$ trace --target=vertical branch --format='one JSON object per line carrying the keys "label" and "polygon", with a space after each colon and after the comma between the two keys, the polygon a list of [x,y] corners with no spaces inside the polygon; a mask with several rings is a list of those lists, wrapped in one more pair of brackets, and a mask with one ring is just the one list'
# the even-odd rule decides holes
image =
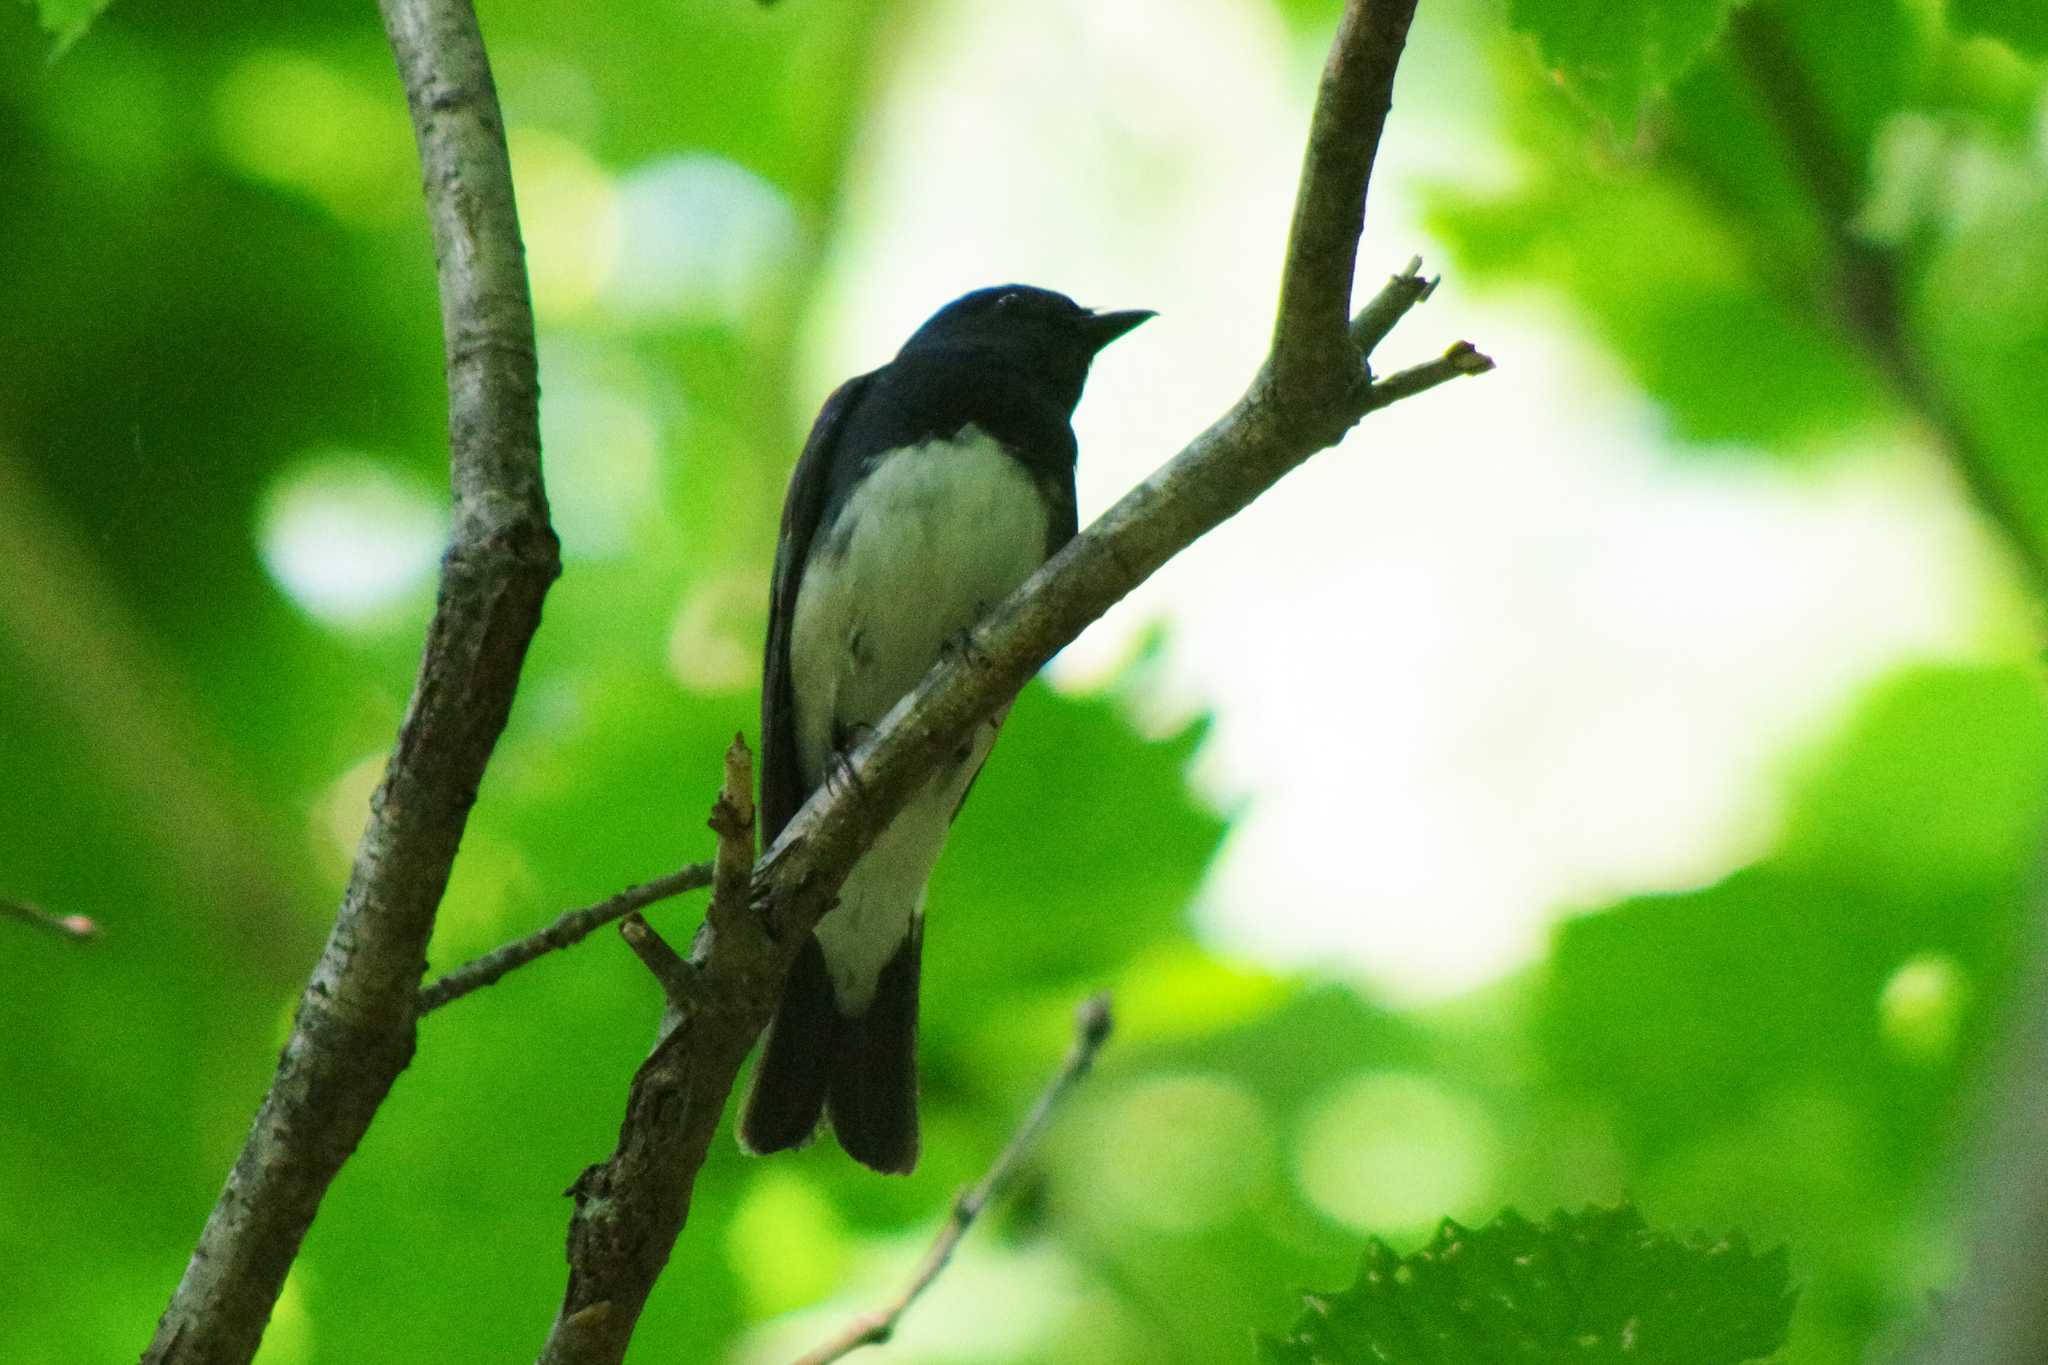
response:
{"label": "vertical branch", "polygon": [[411,109],[436,249],[450,406],[452,533],[415,688],[360,843],[340,911],[303,996],[268,1092],[144,1359],[152,1365],[240,1365],[254,1354],[273,1304],[328,1185],[353,1151],[414,1048],[417,993],[437,908],[486,763],[506,719],[546,591],[560,570],[540,470],[534,332],[501,117],[482,39],[469,0],[382,0],[383,15]]}
{"label": "vertical branch", "polygon": [[2034,914],[2030,969],[2021,974],[2010,1015],[2004,1051],[1986,1071],[1990,1082],[1981,1098],[1987,1117],[1969,1162],[1969,1271],[1928,1333],[1926,1345],[1908,1356],[1913,1365],[2037,1365],[2048,1357],[2048,1165],[2042,1158],[2048,1147],[2048,926],[2040,912],[2048,902],[2037,885],[2029,901]]}
{"label": "vertical branch", "polygon": [[[2032,934],[2030,966],[2015,991],[2004,1055],[1988,1070],[1992,1083],[1983,1098],[1989,1121],[1972,1154],[1972,1266],[1953,1301],[1909,1358],[1925,1365],[2035,1365],[2048,1357],[2048,1170],[2041,1157],[2048,1140],[2048,916],[2039,872],[2028,894]],[[1748,5],[1731,16],[1730,35],[1736,57],[1780,135],[1821,221],[1832,264],[1842,328],[1880,368],[1900,398],[1928,425],[1984,517],[1999,533],[2037,597],[2048,598],[2048,549],[1954,402],[1929,372],[1910,335],[1896,258],[1854,232],[1859,192],[1857,175],[1840,150],[1781,19],[1762,5]]]}
{"label": "vertical branch", "polygon": [[1346,5],[1323,72],[1312,118],[1288,241],[1269,368],[1273,399],[1285,409],[1307,414],[1336,404],[1355,383],[1363,383],[1364,368],[1348,338],[1351,292],[1369,182],[1391,101],[1394,78],[1417,0],[1375,0]]}

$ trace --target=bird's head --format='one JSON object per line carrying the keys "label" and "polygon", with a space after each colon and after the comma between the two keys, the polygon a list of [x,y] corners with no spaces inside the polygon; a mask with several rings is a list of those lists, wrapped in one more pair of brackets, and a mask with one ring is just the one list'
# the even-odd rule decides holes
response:
{"label": "bird's head", "polygon": [[1063,293],[1012,283],[973,291],[944,306],[915,332],[900,352],[906,358],[928,353],[967,352],[1012,367],[1062,397],[1069,411],[1077,404],[1093,357],[1111,342],[1157,314],[1150,310],[1095,311],[1082,307]]}

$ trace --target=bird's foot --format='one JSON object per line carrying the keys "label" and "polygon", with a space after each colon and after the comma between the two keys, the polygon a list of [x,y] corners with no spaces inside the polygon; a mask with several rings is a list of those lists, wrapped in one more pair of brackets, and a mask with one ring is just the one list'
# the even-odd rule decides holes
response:
{"label": "bird's foot", "polygon": [[970,625],[947,635],[941,643],[941,658],[959,658],[970,666],[979,667],[986,664],[989,657],[976,638],[976,627]]}
{"label": "bird's foot", "polygon": [[857,722],[835,728],[833,750],[827,762],[826,781],[827,790],[834,793],[843,788],[850,788],[857,793],[862,790],[862,781],[852,761],[853,752],[873,733],[873,725]]}

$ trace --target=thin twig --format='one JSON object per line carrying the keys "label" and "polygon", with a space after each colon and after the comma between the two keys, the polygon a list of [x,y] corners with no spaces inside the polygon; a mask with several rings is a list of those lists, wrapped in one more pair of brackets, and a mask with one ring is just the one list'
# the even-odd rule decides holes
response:
{"label": "thin twig", "polygon": [[22,922],[75,942],[86,942],[94,939],[100,934],[100,926],[89,917],[77,914],[59,916],[27,903],[0,898],[0,916]]}
{"label": "thin twig", "polygon": [[[1376,395],[1348,331],[1350,287],[1366,187],[1414,0],[1348,0],[1317,102],[1298,198],[1274,351],[1246,394],[1195,440],[1073,540],[975,628],[972,648],[952,652],[846,757],[851,780],[817,790],[755,865],[747,897],[754,913],[724,917],[716,905],[691,950],[694,1007],[677,1017],[633,1078],[615,1152],[576,1181],[569,1239],[569,1280],[541,1365],[617,1365],[687,1214],[691,1194],[743,1061],[772,1013],[796,952],[830,905],[852,864],[963,736],[1012,698],[1049,658],[1174,555],[1246,506],[1285,474],[1342,437],[1366,412],[1427,385],[1407,379]],[[1446,378],[1477,371],[1477,352],[1454,347],[1459,360],[1431,362]],[[1308,295],[1327,289],[1335,303]]]}
{"label": "thin twig", "polygon": [[417,1009],[421,1016],[496,982],[505,976],[547,954],[575,945],[599,928],[663,900],[710,885],[713,865],[697,862],[654,880],[627,888],[597,903],[564,913],[541,930],[500,946],[450,971],[420,990]]}
{"label": "thin twig", "polygon": [[1420,273],[1423,262],[1421,256],[1413,256],[1402,271],[1390,277],[1386,285],[1354,318],[1349,329],[1350,337],[1362,360],[1369,361],[1378,346],[1414,306],[1428,299],[1439,283],[1439,277],[1423,277]]}
{"label": "thin twig", "polygon": [[672,1008],[689,999],[691,966],[643,917],[636,912],[625,917],[620,924],[620,935],[661,986]]}
{"label": "thin twig", "polygon": [[381,10],[412,117],[436,254],[449,408],[452,532],[414,690],[357,850],[343,901],[254,1122],[143,1359],[149,1365],[245,1365],[254,1354],[290,1267],[330,1183],[355,1149],[415,1047],[418,990],[438,908],[491,752],[505,723],[546,592],[560,571],[558,543],[549,522],[540,462],[534,327],[500,107],[470,0],[381,0]]}
{"label": "thin twig", "polygon": [[977,1218],[1004,1189],[1068,1092],[1084,1078],[1112,1030],[1111,1001],[1107,992],[1090,997],[1076,1012],[1076,1037],[1061,1067],[1037,1099],[1012,1138],[980,1181],[957,1198],[947,1221],[904,1289],[889,1304],[858,1316],[829,1341],[799,1359],[793,1365],[832,1365],[861,1347],[888,1342],[907,1312],[945,1269],[954,1252]]}
{"label": "thin twig", "polygon": [[1457,342],[1436,359],[1407,368],[1373,382],[1368,392],[1368,410],[1373,410],[1416,395],[1457,378],[1482,374],[1494,368],[1494,361],[1467,342]]}
{"label": "thin twig", "polygon": [[1830,259],[1835,310],[1842,332],[1870,358],[1898,395],[1933,432],[1984,518],[1996,528],[2038,597],[2048,600],[2048,549],[1972,427],[1931,374],[1911,335],[1895,255],[1856,231],[1860,192],[1854,163],[1846,157],[1780,17],[1765,4],[1739,6],[1729,18],[1731,48],[1784,142],[1792,167],[1813,203]]}

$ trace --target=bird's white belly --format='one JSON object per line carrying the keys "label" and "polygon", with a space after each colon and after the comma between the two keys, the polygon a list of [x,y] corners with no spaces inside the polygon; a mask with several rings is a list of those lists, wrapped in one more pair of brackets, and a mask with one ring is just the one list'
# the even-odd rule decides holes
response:
{"label": "bird's white belly", "polygon": [[[970,425],[954,438],[906,448],[891,455],[856,487],[832,528],[820,528],[798,592],[791,625],[790,660],[799,765],[807,787],[825,782],[839,746],[878,721],[927,673],[943,649],[1028,577],[1044,560],[1049,518],[1042,493],[1026,470],[991,438]],[[851,873],[834,908],[817,929],[842,1008],[858,1013],[872,997],[876,977],[907,935],[962,794],[992,744],[1000,716],[977,732],[964,759],[941,769],[896,818]]]}

